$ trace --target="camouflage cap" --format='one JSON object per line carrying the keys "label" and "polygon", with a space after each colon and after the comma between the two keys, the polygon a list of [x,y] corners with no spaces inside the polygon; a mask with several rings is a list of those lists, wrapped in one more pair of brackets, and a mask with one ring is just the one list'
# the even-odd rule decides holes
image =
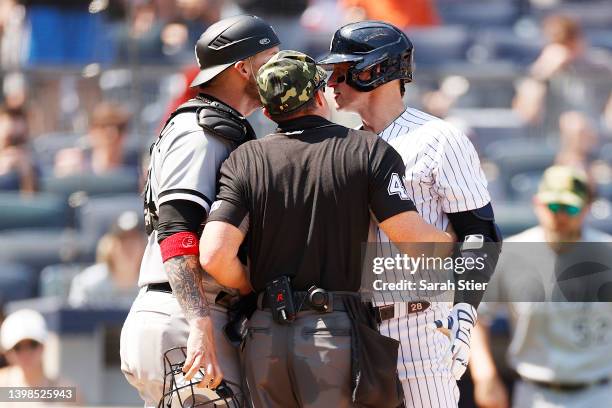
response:
{"label": "camouflage cap", "polygon": [[579,207],[582,208],[589,199],[589,188],[586,174],[582,171],[571,167],[556,165],[547,169],[544,173],[538,190],[537,197],[542,203],[547,204],[555,203]]}
{"label": "camouflage cap", "polygon": [[322,68],[317,66],[315,61],[308,55],[296,51],[284,50],[274,55],[270,60],[259,69],[256,80],[261,101],[271,114],[281,114],[293,112],[310,100],[318,89],[325,85],[327,73]]}

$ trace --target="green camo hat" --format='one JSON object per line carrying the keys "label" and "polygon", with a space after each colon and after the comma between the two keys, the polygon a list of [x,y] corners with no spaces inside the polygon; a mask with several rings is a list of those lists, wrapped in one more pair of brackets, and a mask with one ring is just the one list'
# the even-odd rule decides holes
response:
{"label": "green camo hat", "polygon": [[547,204],[556,203],[574,206],[582,208],[588,200],[589,194],[589,188],[586,173],[572,167],[556,165],[548,168],[544,173],[543,177],[538,190],[537,197],[542,203]]}
{"label": "green camo hat", "polygon": [[309,56],[300,52],[288,50],[283,50],[274,55],[270,60],[259,69],[256,80],[261,101],[271,115],[289,113],[296,110],[310,100],[318,89],[325,85],[327,73],[322,68],[317,66],[315,61]]}

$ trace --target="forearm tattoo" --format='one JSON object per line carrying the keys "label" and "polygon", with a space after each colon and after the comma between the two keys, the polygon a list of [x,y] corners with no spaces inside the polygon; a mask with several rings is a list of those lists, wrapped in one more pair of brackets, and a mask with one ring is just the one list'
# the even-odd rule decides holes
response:
{"label": "forearm tattoo", "polygon": [[208,316],[210,314],[209,305],[205,295],[202,279],[202,270],[197,256],[190,255],[178,256],[167,260],[164,265],[169,281],[174,293],[186,317],[187,321]]}

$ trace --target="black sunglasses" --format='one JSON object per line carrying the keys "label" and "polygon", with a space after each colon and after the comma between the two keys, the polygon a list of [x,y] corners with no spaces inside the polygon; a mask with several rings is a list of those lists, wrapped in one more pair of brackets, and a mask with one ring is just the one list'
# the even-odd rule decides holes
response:
{"label": "black sunglasses", "polygon": [[29,339],[25,340],[23,340],[16,344],[13,348],[13,350],[17,352],[21,352],[23,350],[33,350],[41,346],[41,343],[37,341]]}

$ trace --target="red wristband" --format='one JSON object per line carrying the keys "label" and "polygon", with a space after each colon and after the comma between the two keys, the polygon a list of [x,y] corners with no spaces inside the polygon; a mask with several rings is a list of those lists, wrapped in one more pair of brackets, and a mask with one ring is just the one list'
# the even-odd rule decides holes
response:
{"label": "red wristband", "polygon": [[164,262],[173,257],[185,255],[199,255],[199,241],[197,235],[191,232],[179,232],[181,233],[176,233],[163,240],[160,244],[161,253],[163,261]]}

